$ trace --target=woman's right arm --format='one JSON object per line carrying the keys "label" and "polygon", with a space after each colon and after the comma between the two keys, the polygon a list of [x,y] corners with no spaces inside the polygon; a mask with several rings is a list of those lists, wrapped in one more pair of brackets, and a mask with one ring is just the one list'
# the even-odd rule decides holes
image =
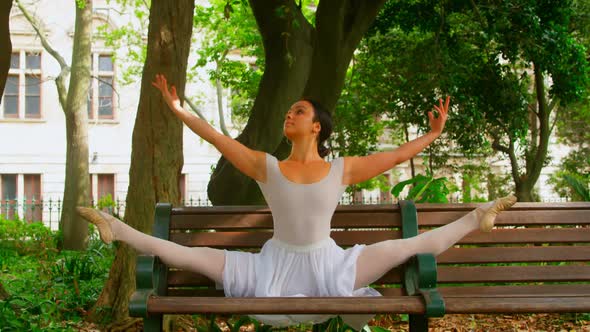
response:
{"label": "woman's right arm", "polygon": [[266,156],[264,152],[250,149],[241,143],[230,137],[220,133],[208,123],[204,120],[183,109],[174,86],[168,89],[166,78],[162,75],[156,75],[155,81],[151,83],[162,92],[162,96],[175,115],[180,119],[195,133],[202,138],[216,147],[219,152],[239,170],[246,175],[260,182],[266,182]]}

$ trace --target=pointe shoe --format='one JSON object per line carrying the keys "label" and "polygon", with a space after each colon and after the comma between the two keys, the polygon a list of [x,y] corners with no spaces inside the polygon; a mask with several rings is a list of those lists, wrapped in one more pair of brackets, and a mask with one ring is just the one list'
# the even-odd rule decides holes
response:
{"label": "pointe shoe", "polygon": [[113,233],[110,222],[107,218],[111,216],[100,211],[91,208],[85,207],[76,207],[76,210],[79,215],[88,221],[97,226],[101,239],[104,243],[108,244],[113,241]]}
{"label": "pointe shoe", "polygon": [[480,230],[484,232],[490,232],[494,226],[496,216],[502,211],[507,209],[514,205],[517,201],[517,197],[513,195],[510,195],[505,197],[499,198],[495,200],[493,206],[486,210],[483,216],[480,221]]}

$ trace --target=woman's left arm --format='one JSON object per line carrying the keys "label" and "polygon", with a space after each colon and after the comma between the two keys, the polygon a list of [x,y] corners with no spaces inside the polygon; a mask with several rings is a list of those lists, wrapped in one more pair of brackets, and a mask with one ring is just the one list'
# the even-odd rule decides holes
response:
{"label": "woman's left arm", "polygon": [[442,99],[439,100],[439,106],[433,106],[438,112],[438,117],[433,116],[432,111],[428,112],[431,130],[426,134],[402,145],[396,149],[392,151],[381,152],[366,156],[358,157],[345,157],[343,183],[348,185],[363,182],[376,176],[411,158],[420,152],[440,136],[444,128],[445,123],[447,119],[450,98],[448,95],[444,104]]}

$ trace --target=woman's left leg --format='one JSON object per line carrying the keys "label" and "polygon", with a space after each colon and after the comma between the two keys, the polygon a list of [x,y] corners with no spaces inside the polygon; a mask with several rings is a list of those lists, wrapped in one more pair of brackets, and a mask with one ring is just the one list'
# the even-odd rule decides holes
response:
{"label": "woman's left leg", "polygon": [[355,290],[365,286],[377,280],[394,267],[401,265],[413,256],[420,253],[430,253],[437,256],[455,244],[469,233],[484,227],[479,223],[484,219],[490,219],[490,211],[494,209],[492,217],[500,211],[509,207],[515,203],[515,198],[504,198],[497,201],[491,202],[476,209],[457,220],[444,226],[423,233],[411,238],[406,239],[388,240],[368,245],[363,250],[357,260],[356,269]]}

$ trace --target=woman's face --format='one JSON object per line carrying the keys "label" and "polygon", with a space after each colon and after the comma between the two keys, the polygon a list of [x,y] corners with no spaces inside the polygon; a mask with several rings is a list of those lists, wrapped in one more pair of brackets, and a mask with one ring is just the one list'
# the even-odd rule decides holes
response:
{"label": "woman's face", "polygon": [[315,115],[312,104],[305,100],[301,100],[293,104],[286,114],[284,124],[284,134],[288,139],[292,141],[297,137],[303,137],[307,135],[315,135],[319,134],[320,128],[320,122],[312,122]]}

